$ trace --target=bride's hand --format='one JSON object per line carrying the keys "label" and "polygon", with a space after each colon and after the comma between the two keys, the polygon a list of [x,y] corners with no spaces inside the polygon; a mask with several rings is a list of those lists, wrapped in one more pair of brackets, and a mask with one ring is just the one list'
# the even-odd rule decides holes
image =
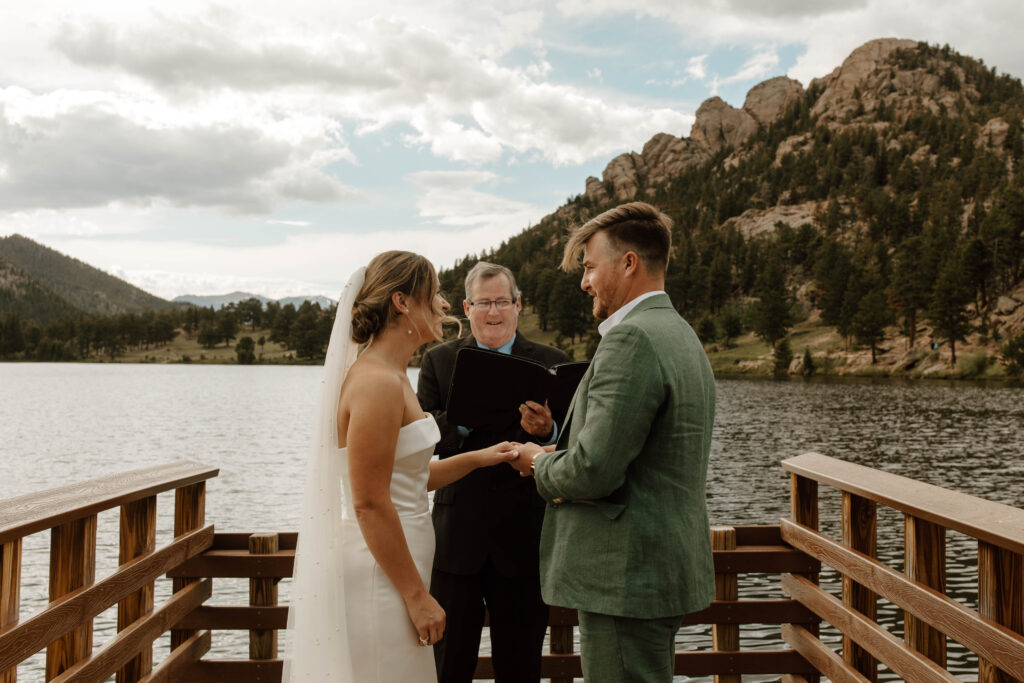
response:
{"label": "bride's hand", "polygon": [[495,465],[514,461],[519,455],[518,448],[522,445],[515,442],[504,441],[479,451],[478,467],[487,467]]}
{"label": "bride's hand", "polygon": [[432,646],[444,636],[446,614],[437,601],[428,593],[424,592],[419,597],[406,601],[407,612],[417,632],[420,646]]}

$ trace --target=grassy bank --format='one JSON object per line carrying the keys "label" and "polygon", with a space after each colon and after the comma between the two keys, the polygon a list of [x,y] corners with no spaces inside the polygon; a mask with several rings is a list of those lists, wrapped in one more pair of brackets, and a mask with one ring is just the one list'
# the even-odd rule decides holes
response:
{"label": "grassy bank", "polygon": [[[870,349],[848,346],[833,328],[814,321],[804,321],[791,328],[789,339],[794,358],[789,370],[790,375],[804,375],[803,360],[806,349],[811,353],[815,376],[882,377],[952,379],[1011,379],[995,345],[958,344],[956,366],[951,365],[948,344],[932,350],[926,333],[920,334],[913,349],[907,349],[907,341],[895,328],[877,351],[876,363],[872,363]],[[234,364],[238,361],[234,342],[209,349],[201,346],[194,336],[190,337],[180,331],[173,343],[146,349],[132,349],[112,360],[105,358],[88,359],[93,362]],[[773,374],[774,357],[769,346],[750,332],[728,344],[714,343],[704,346],[716,376],[769,376]],[[262,336],[266,344],[256,347],[257,364],[320,364],[322,360],[310,361],[296,359],[294,352],[268,340],[269,329],[239,331],[238,338],[249,336],[258,341]],[[519,329],[524,335],[537,342],[556,346],[557,335],[554,331],[541,331],[537,315],[525,309],[519,320]],[[561,346],[577,360],[587,359],[588,342],[561,340]],[[468,323],[463,322],[463,335],[470,333]]]}

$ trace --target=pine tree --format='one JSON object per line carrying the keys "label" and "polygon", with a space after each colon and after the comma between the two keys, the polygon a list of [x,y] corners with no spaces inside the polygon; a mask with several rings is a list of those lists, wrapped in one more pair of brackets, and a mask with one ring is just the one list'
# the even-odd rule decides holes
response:
{"label": "pine tree", "polygon": [[754,330],[756,335],[775,349],[777,342],[784,338],[793,322],[792,316],[790,311],[792,300],[785,281],[785,275],[780,258],[774,252],[766,264],[759,279],[758,292],[760,299],[755,305]]}
{"label": "pine tree", "polygon": [[876,364],[877,356],[877,346],[885,337],[884,330],[891,320],[891,316],[886,295],[880,284],[876,281],[869,291],[860,299],[857,311],[852,320],[852,332],[859,343],[869,345],[871,350],[872,364]]}
{"label": "pine tree", "polygon": [[966,306],[973,299],[955,253],[947,257],[940,271],[932,293],[928,309],[928,317],[933,326],[936,337],[949,342],[951,351],[951,365],[956,366],[956,342],[965,340],[971,328]]}

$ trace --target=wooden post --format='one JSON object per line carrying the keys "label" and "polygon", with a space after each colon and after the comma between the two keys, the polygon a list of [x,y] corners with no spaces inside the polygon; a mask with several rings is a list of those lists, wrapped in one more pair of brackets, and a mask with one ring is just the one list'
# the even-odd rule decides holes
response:
{"label": "wooden post", "polygon": [[[174,534],[176,538],[202,527],[205,523],[205,481],[175,489],[175,511]],[[196,632],[193,630],[172,629],[170,644],[171,650],[176,649],[191,637]],[[172,578],[172,591],[176,593],[192,583],[199,582],[199,578]]]}
{"label": "wooden post", "polygon": [[[876,557],[877,513],[874,501],[843,491],[842,496],[842,539],[844,544],[871,557]],[[842,579],[843,604],[863,614],[872,620],[877,619],[877,598],[875,594],[843,574]],[[844,633],[843,640],[843,659],[870,681],[877,681],[877,661],[861,646]]]}
{"label": "wooden post", "polygon": [[[574,650],[574,627],[571,625],[551,625],[549,629],[549,650],[551,654],[568,655],[573,654]],[[573,683],[574,679],[571,677],[554,677],[550,679],[550,683]]]}
{"label": "wooden post", "polygon": [[[49,597],[51,602],[79,588],[92,584],[95,579],[95,565],[97,518],[93,515],[82,519],[74,520],[53,528],[51,534]],[[84,624],[51,643],[46,650],[46,680],[50,681],[79,661],[89,656],[92,649],[92,620]]]}
{"label": "wooden post", "polygon": [[[713,651],[739,651],[739,626],[735,624],[713,624]],[[736,574],[724,574],[715,573],[716,599],[734,601],[738,599],[738,580]],[[736,546],[736,529],[728,526],[711,526],[710,531],[713,550],[734,550]],[[714,677],[716,683],[741,683],[741,676],[733,674],[721,674]]]}
{"label": "wooden post", "polygon": [[[791,507],[790,514],[793,521],[816,531],[819,525],[818,492],[818,485],[816,481],[791,472],[790,476],[791,490]],[[818,623],[804,625],[808,632],[816,637],[821,633]],[[819,683],[820,676],[816,674],[809,674],[804,677],[806,683]],[[803,575],[817,585],[819,579],[818,574],[812,573]],[[784,675],[782,679],[783,683],[794,683],[797,679],[789,675]]]}
{"label": "wooden post", "polygon": [[[22,541],[20,538],[0,545],[0,630],[15,623],[19,620],[20,606],[20,585]],[[0,672],[0,683],[16,683],[17,671],[16,666],[8,670]]]}
{"label": "wooden post", "polygon": [[[136,558],[154,552],[156,543],[156,495],[120,506],[120,539],[119,564],[123,565]],[[120,633],[137,620],[152,611],[154,606],[154,582],[150,582],[131,595],[118,602],[118,617],[117,628]],[[135,683],[152,670],[152,643],[148,643],[138,655],[117,672],[116,679],[117,683]]]}
{"label": "wooden post", "polygon": [[[270,629],[259,629],[249,631],[249,659],[258,660],[273,659],[277,658],[278,646],[278,635],[276,630]],[[276,606],[278,602],[277,580],[273,578],[249,578],[249,605],[258,607],[265,606]],[[278,533],[254,533],[249,536],[248,543],[249,553],[257,555],[274,553],[278,552],[279,542]]]}
{"label": "wooden post", "polygon": [[[1017,633],[1024,634],[1024,559],[1022,555],[979,540],[978,561],[978,594],[979,612]],[[1016,672],[1012,675],[997,668],[989,662],[979,657],[979,683],[1006,683],[1023,681],[1024,672]]]}
{"label": "wooden post", "polygon": [[[944,593],[946,585],[946,547],[945,528],[910,515],[905,515],[905,574],[911,579]],[[944,634],[908,612],[904,612],[904,623],[905,641],[908,646],[920,652],[941,666],[946,668],[946,638]]]}

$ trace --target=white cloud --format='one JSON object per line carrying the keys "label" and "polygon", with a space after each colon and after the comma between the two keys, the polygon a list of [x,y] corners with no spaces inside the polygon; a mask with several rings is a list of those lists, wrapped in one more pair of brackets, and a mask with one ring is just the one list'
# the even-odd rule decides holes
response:
{"label": "white cloud", "polygon": [[[505,153],[529,152],[557,164],[575,164],[640,144],[667,125],[677,133],[684,127],[684,115],[664,109],[651,111],[648,107],[565,84],[546,82],[552,67],[544,58],[521,67],[498,64],[476,45],[403,20],[377,17],[359,23],[316,30],[262,22],[237,14],[221,12],[176,20],[161,16],[140,27],[95,21],[63,24],[53,44],[80,66],[106,69],[133,76],[179,100],[232,91],[249,93],[247,102],[269,107],[286,100],[292,110],[307,110],[340,120],[354,120],[357,134],[369,134],[392,124],[407,124],[415,130],[403,138],[408,145],[428,147],[437,157],[474,164],[493,163]],[[536,11],[505,17],[524,32],[538,23]],[[527,42],[519,32],[514,44]],[[589,74],[600,81],[600,68]]]}
{"label": "white cloud", "polygon": [[490,246],[494,246],[504,239],[520,232],[543,215],[543,209],[535,205],[502,197],[498,195],[476,189],[482,185],[495,187],[501,183],[496,173],[479,171],[426,171],[408,175],[408,180],[423,191],[416,203],[420,216],[440,225],[462,228],[476,228],[492,235]]}
{"label": "white cloud", "polygon": [[214,207],[241,212],[266,212],[278,201],[293,200],[328,202],[357,199],[358,193],[324,172],[325,166],[351,156],[341,141],[341,129],[331,120],[281,113],[272,121],[257,114],[246,117],[223,116],[209,110],[202,112],[177,110],[178,120],[160,100],[143,100],[122,95],[61,91],[39,96],[19,88],[0,89],[0,158],[4,158],[7,172],[0,182],[0,211],[94,207],[120,202],[142,205],[159,204]]}
{"label": "white cloud", "polygon": [[587,76],[589,79],[596,80],[599,82],[603,82],[602,72],[600,68],[595,67],[587,71]]}
{"label": "white cloud", "polygon": [[295,220],[289,220],[272,219],[264,221],[268,224],[279,225],[283,225],[295,227],[307,227],[313,224],[309,221]]}
{"label": "white cloud", "polygon": [[699,80],[705,79],[707,75],[706,66],[706,61],[708,57],[707,53],[690,58],[685,69],[686,73]]}
{"label": "white cloud", "polygon": [[726,84],[740,82],[759,81],[772,75],[774,69],[779,65],[779,57],[775,48],[768,48],[757,52],[748,59],[737,72],[721,81]]}

